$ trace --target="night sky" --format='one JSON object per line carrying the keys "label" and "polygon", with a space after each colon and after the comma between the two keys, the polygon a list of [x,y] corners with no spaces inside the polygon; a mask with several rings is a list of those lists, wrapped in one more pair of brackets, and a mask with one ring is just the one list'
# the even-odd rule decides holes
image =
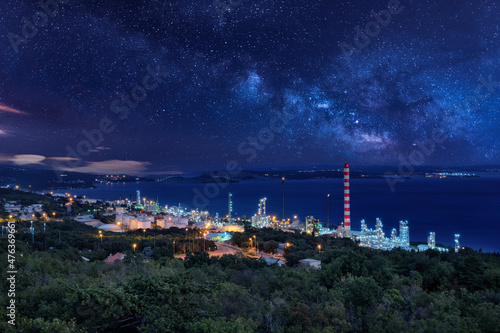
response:
{"label": "night sky", "polygon": [[[51,15],[35,13],[44,10],[34,1],[4,0],[0,2],[0,163],[17,165],[40,164],[78,171],[113,172],[147,175],[220,169],[233,160],[243,167],[286,166],[351,163],[356,164],[396,165],[413,158],[414,164],[437,165],[480,165],[500,163],[500,5],[494,0],[400,1],[269,0],[195,1],[134,0],[126,1],[63,0],[55,14],[53,5],[45,9]],[[89,140],[84,133],[94,134]]]}

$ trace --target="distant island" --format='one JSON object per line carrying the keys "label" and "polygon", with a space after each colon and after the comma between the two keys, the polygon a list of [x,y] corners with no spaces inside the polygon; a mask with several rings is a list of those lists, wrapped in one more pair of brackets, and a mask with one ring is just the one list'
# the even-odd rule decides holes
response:
{"label": "distant island", "polygon": [[[177,175],[167,175],[151,177],[142,177],[123,174],[94,174],[52,170],[45,168],[24,167],[7,165],[0,165],[0,186],[20,186],[27,189],[46,190],[53,190],[83,188],[93,187],[97,183],[161,182],[170,183],[205,183],[218,182],[233,183],[245,181],[267,181],[278,180],[284,177],[289,180],[335,179],[343,177],[341,167],[327,166],[307,166],[291,169],[284,169],[270,168],[266,170],[242,170],[236,176],[228,177],[224,171],[219,170],[208,172]],[[358,179],[368,179],[394,177],[434,177],[438,178],[449,177],[480,177],[475,173],[482,172],[500,172],[500,167],[487,166],[477,167],[458,167],[454,168],[442,167],[418,167],[410,174],[399,174],[397,166],[354,166],[351,172],[351,178]]]}

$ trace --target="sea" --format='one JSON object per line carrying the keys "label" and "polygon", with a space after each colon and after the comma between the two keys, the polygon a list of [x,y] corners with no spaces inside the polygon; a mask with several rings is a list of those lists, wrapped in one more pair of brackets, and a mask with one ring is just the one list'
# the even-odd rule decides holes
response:
{"label": "sea", "polygon": [[[453,247],[455,234],[460,234],[460,245],[487,252],[500,252],[500,173],[489,173],[479,174],[480,177],[459,177],[439,178],[413,177],[396,183],[391,187],[386,179],[354,178],[350,180],[351,230],[359,230],[363,218],[369,228],[374,228],[376,218],[381,218],[386,236],[390,237],[392,227],[398,229],[400,219],[409,221],[410,240],[426,242],[429,232],[436,232],[436,243]],[[222,184],[211,183],[207,184],[150,182],[96,184],[94,188],[67,190],[72,194],[100,200],[135,199],[137,189],[148,200],[158,200],[161,205],[180,205],[189,209],[208,209],[211,215],[219,214],[223,218],[228,212],[228,192],[232,193],[233,217],[250,217],[257,212],[259,199],[267,197],[267,214],[281,218],[283,213],[282,202],[282,181],[242,181],[238,183]],[[330,194],[330,222],[334,227],[343,220],[343,179],[287,180],[284,187],[285,199],[285,217],[292,219],[296,216],[303,222],[306,216],[313,216],[323,222],[327,222],[328,210],[328,194]]]}

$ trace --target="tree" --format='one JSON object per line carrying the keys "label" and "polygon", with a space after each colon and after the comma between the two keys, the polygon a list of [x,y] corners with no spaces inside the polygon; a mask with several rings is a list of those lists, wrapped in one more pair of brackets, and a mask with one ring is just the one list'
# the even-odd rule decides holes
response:
{"label": "tree", "polygon": [[150,246],[148,246],[144,248],[141,253],[143,255],[144,259],[149,260],[153,259],[153,255],[154,255],[153,251]]}

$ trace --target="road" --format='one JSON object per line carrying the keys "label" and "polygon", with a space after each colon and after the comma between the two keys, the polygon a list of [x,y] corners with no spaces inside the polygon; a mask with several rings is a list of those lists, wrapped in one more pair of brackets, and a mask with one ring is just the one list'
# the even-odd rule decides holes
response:
{"label": "road", "polygon": [[[223,256],[225,254],[230,254],[235,255],[239,253],[243,255],[241,249],[236,246],[230,245],[229,244],[216,242],[217,250],[208,252],[210,257],[218,256],[219,257]],[[184,259],[185,255],[186,254],[178,254],[174,256],[177,258]]]}

